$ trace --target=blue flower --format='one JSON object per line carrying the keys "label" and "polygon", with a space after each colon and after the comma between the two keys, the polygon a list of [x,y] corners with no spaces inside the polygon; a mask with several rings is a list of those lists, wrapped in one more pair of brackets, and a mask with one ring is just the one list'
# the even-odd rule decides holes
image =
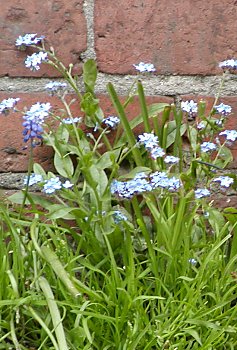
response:
{"label": "blue flower", "polygon": [[9,99],[4,99],[0,104],[0,113],[7,115],[12,107],[14,111],[14,108],[15,106],[20,99],[21,98],[7,98]]}
{"label": "blue flower", "polygon": [[114,222],[117,224],[121,223],[121,221],[127,221],[128,219],[121,211],[117,210],[116,209],[113,213]]}
{"label": "blue flower", "polygon": [[205,189],[199,189],[195,190],[195,198],[198,199],[199,199],[210,196],[210,192],[209,190],[204,188]]}
{"label": "blue flower", "polygon": [[197,124],[197,129],[202,130],[206,127],[206,123],[205,122],[201,122]]}
{"label": "blue flower", "polygon": [[201,151],[202,152],[206,153],[210,151],[216,150],[217,146],[214,143],[210,142],[204,142],[200,145]]}
{"label": "blue flower", "polygon": [[63,185],[62,183],[63,188],[67,189],[72,187],[74,185],[68,180],[67,179]]}
{"label": "blue flower", "polygon": [[158,146],[159,147],[153,147],[155,148],[151,149],[150,154],[152,159],[157,160],[155,159],[160,158],[164,156],[165,154],[164,150],[162,148]]}
{"label": "blue flower", "polygon": [[31,186],[38,183],[43,182],[43,178],[42,175],[36,174],[34,173],[30,175],[28,179],[28,176],[26,176],[24,180],[24,184],[26,185],[28,181],[28,185]]}
{"label": "blue flower", "polygon": [[165,163],[170,164],[175,164],[179,162],[180,158],[173,156],[166,156],[164,160]]}
{"label": "blue flower", "polygon": [[116,128],[119,124],[120,123],[120,119],[116,116],[109,116],[105,118],[102,120],[102,124],[103,122],[104,124],[112,129],[116,129]]}
{"label": "blue flower", "polygon": [[35,71],[39,70],[40,68],[40,66],[39,66],[42,62],[46,62],[48,60],[47,53],[41,51],[37,53],[33,53],[31,56],[27,56],[26,61],[25,59],[25,64],[26,68],[30,68],[30,70]]}
{"label": "blue flower", "polygon": [[197,103],[192,100],[187,100],[189,101],[182,101],[181,104],[181,109],[185,112],[187,112],[190,116],[194,116],[196,115],[198,111],[198,107]]}
{"label": "blue flower", "polygon": [[28,46],[35,45],[42,41],[44,38],[44,36],[37,37],[37,34],[25,34],[24,36],[20,36],[16,39],[16,43],[15,44],[18,48],[23,50]]}
{"label": "blue flower", "polygon": [[223,188],[224,187],[228,188],[230,185],[234,183],[234,179],[228,176],[220,176],[216,178],[211,181],[218,182],[220,182],[220,184]]}
{"label": "blue flower", "polygon": [[66,118],[62,119],[62,120],[61,122],[65,124],[71,124],[78,123],[82,121],[82,118],[80,117],[76,117],[74,118]]}
{"label": "blue flower", "polygon": [[140,135],[138,135],[138,143],[142,145],[149,151],[151,151],[151,150],[159,145],[158,137],[152,133],[144,133]]}
{"label": "blue flower", "polygon": [[182,184],[179,178],[173,177],[169,178],[167,173],[166,172],[162,172],[156,171],[150,175],[150,182],[152,186],[152,190],[153,189],[161,188],[166,189],[169,191],[175,191],[179,189],[182,185]]}
{"label": "blue flower", "polygon": [[165,153],[164,151],[159,145],[158,137],[152,133],[144,133],[140,135],[138,135],[138,145],[144,145],[145,149],[149,152],[150,152],[151,158],[156,159],[163,156]]}
{"label": "blue flower", "polygon": [[134,195],[143,193],[152,190],[152,187],[149,182],[148,176],[144,173],[138,173],[134,178],[134,179],[127,181],[123,182],[115,180],[114,180],[111,185],[111,193],[116,195],[121,198],[132,198]]}
{"label": "blue flower", "polygon": [[137,71],[138,69],[138,71],[143,73],[144,72],[155,72],[156,70],[153,64],[151,63],[147,63],[141,62],[138,64],[133,64],[133,66],[134,66]]}
{"label": "blue flower", "polygon": [[39,102],[33,105],[30,108],[23,117],[24,121],[22,124],[24,128],[23,133],[24,138],[24,142],[26,142],[30,139],[33,141],[35,138],[42,139],[43,128],[42,125],[44,123],[44,119],[49,115],[49,111],[51,107],[50,103],[39,103]]}
{"label": "blue flower", "polygon": [[237,139],[237,131],[235,130],[227,130],[220,132],[219,136],[220,134],[220,136],[224,135],[226,136],[226,140],[230,141],[234,141],[233,142]]}
{"label": "blue flower", "polygon": [[42,191],[47,194],[51,194],[55,192],[56,190],[60,190],[62,187],[62,183],[59,178],[60,177],[53,177],[49,179],[45,182],[45,183]]}
{"label": "blue flower", "polygon": [[67,89],[67,84],[65,83],[54,81],[52,81],[47,84],[46,83],[45,89],[50,93],[48,94],[53,95],[57,93],[62,92],[66,87]]}
{"label": "blue flower", "polygon": [[228,105],[222,103],[214,107],[214,110],[215,112],[220,114],[226,116],[231,113],[232,107]]}
{"label": "blue flower", "polygon": [[232,70],[236,70],[237,68],[237,60],[233,59],[230,59],[223,61],[219,63],[219,67],[223,69],[223,70],[227,69]]}
{"label": "blue flower", "polygon": [[188,258],[188,262],[192,265],[196,265],[197,264],[197,260],[193,258],[190,258],[189,260]]}

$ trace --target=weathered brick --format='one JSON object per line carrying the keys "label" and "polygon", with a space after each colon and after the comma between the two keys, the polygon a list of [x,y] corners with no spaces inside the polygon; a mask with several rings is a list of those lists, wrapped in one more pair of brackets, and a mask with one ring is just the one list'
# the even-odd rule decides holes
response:
{"label": "weathered brick", "polygon": [[[22,118],[20,113],[15,112],[11,112],[8,116],[0,115],[1,120],[0,127],[0,172],[20,172],[27,171],[29,159],[29,149],[24,149],[25,143],[23,142],[22,131],[23,129],[22,124]],[[54,96],[52,97],[44,93],[35,93],[29,94],[25,93],[12,94],[0,93],[0,102],[5,98],[14,97],[19,97],[20,101],[18,102],[17,107],[20,111],[25,107],[30,108],[31,105],[37,102],[50,102],[54,109],[63,108],[58,98]],[[34,161],[39,163],[47,170],[53,170],[53,152],[51,148],[47,146],[37,146],[34,150]],[[108,96],[101,95],[98,97],[102,108],[104,112],[105,117],[112,114],[117,114]],[[137,99],[135,98],[134,103],[127,107],[126,112],[129,120],[140,113],[140,107]],[[173,99],[169,98],[156,96],[156,97],[148,97],[148,103],[161,102],[171,103]],[[77,100],[71,107],[73,116],[81,116]],[[68,100],[71,100],[74,96],[70,95]],[[124,97],[121,97],[121,101],[124,101]]]}
{"label": "weathered brick", "polygon": [[157,74],[200,74],[205,75],[220,73],[218,62],[236,55],[237,7],[237,2],[233,0],[217,0],[207,1],[201,0],[197,1],[185,0],[181,1],[177,0],[123,0],[115,1],[101,0],[95,2],[95,43],[99,68],[102,72],[123,74],[135,72],[131,64],[142,61],[154,63],[157,68]]}
{"label": "weathered brick", "polygon": [[38,33],[38,35],[45,35],[46,44],[53,46],[58,57],[67,65],[73,62],[76,71],[80,71],[80,55],[86,48],[86,23],[83,11],[83,0],[53,0],[43,1],[11,0],[1,2],[0,23],[0,59],[1,63],[0,68],[0,76],[8,75],[11,76],[57,76],[58,74],[53,68],[43,64],[42,67],[38,72],[32,72],[23,65],[27,54],[32,54],[33,50],[28,48],[26,52],[21,52],[15,48],[15,41],[18,36],[27,33]]}

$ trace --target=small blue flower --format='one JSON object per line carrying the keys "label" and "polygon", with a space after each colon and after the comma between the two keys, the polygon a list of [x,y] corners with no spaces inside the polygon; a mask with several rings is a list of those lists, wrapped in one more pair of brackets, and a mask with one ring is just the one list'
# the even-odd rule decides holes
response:
{"label": "small blue flower", "polygon": [[179,189],[182,185],[181,181],[178,178],[174,177],[169,178],[167,173],[166,172],[162,172],[156,171],[150,175],[150,182],[152,186],[152,189],[162,188],[171,191],[175,191]]}
{"label": "small blue flower", "polygon": [[230,114],[232,110],[232,107],[228,105],[222,103],[214,107],[214,110],[215,112],[220,114],[226,116]]}
{"label": "small blue flower", "polygon": [[37,53],[33,53],[31,56],[27,56],[26,61],[25,59],[25,64],[26,68],[30,68],[30,70],[35,71],[39,70],[40,69],[40,65],[42,62],[46,62],[48,60],[47,53],[41,51]]}
{"label": "small blue flower", "polygon": [[145,145],[143,146],[147,149],[145,150],[151,151],[151,150],[159,145],[158,137],[152,133],[144,133],[140,135],[138,135],[138,143],[141,145]]}
{"label": "small blue flower", "polygon": [[164,156],[165,154],[164,150],[161,147],[157,146],[159,147],[154,147],[154,148],[150,150],[150,155],[152,159],[157,160],[155,159],[160,158]]}
{"label": "small blue flower", "polygon": [[148,176],[144,173],[139,173],[131,180],[123,182],[115,180],[112,182],[111,187],[111,193],[116,195],[121,198],[131,198],[135,195],[150,191],[152,190],[152,187],[149,182]]}
{"label": "small blue flower", "polygon": [[60,93],[67,88],[67,84],[65,83],[54,81],[53,81],[49,82],[49,83],[45,85],[45,89],[49,92],[50,95],[54,95],[55,94]]}
{"label": "small blue flower", "polygon": [[173,156],[166,156],[164,160],[165,163],[170,164],[175,164],[179,162],[180,158]]}
{"label": "small blue flower", "polygon": [[136,68],[135,69],[142,73],[145,72],[155,72],[156,70],[153,64],[151,63],[147,63],[141,62],[138,64],[134,64],[132,65]]}
{"label": "small blue flower", "polygon": [[43,182],[43,178],[42,175],[33,173],[33,175],[32,173],[28,179],[27,175],[24,180],[24,184],[26,185],[28,181],[28,185],[31,186],[38,183]]}
{"label": "small blue flower", "polygon": [[230,185],[234,183],[234,179],[228,176],[220,176],[216,178],[211,181],[218,182],[220,182],[220,184],[223,188],[224,187],[228,188]]}
{"label": "small blue flower", "polygon": [[61,122],[65,124],[70,124],[79,123],[83,120],[82,119],[81,117],[76,117],[74,118],[66,118],[62,119],[62,120]]}
{"label": "small blue flower", "polygon": [[227,69],[232,70],[236,70],[237,68],[237,60],[235,59],[230,59],[223,61],[219,63],[219,67],[223,69],[223,70]]}
{"label": "small blue flower", "polygon": [[67,179],[63,185],[62,183],[62,187],[66,189],[70,188],[74,185],[68,180]]}
{"label": "small blue flower", "polygon": [[120,119],[116,116],[109,116],[105,118],[102,120],[102,124],[103,122],[104,124],[112,129],[116,129],[120,122]]}
{"label": "small blue flower", "polygon": [[25,34],[24,36],[20,36],[16,39],[16,43],[15,44],[19,49],[23,50],[28,46],[35,45],[42,41],[44,38],[44,36],[37,37],[37,34]]}
{"label": "small blue flower", "polygon": [[206,125],[206,123],[205,122],[201,122],[197,124],[197,129],[201,130],[205,129]]}
{"label": "small blue flower", "polygon": [[189,260],[188,258],[188,262],[192,265],[196,265],[197,264],[197,260],[193,258],[190,258]]}
{"label": "small blue flower", "polygon": [[56,190],[60,190],[62,187],[62,183],[59,178],[60,177],[53,177],[49,179],[45,182],[45,183],[42,191],[47,194],[51,194],[55,192]]}
{"label": "small blue flower", "polygon": [[21,98],[7,98],[9,99],[4,99],[0,104],[0,113],[7,115],[12,107],[14,111],[14,108],[15,106],[20,99]]}
{"label": "small blue flower", "polygon": [[181,109],[185,112],[187,112],[190,116],[194,116],[196,115],[198,111],[198,107],[197,103],[192,100],[187,100],[189,101],[182,101],[181,104]]}
{"label": "small blue flower", "polygon": [[203,142],[200,146],[201,148],[201,152],[205,153],[216,150],[217,146],[214,143],[210,142]]}
{"label": "small blue flower", "polygon": [[114,222],[117,224],[121,223],[123,221],[128,221],[128,219],[121,211],[117,210],[116,209],[113,213]]}
{"label": "small blue flower", "polygon": [[219,136],[220,134],[220,136],[224,135],[226,136],[226,140],[230,141],[234,141],[233,142],[237,139],[237,131],[235,130],[227,130],[220,132]]}
{"label": "small blue flower", "polygon": [[204,188],[205,189],[199,189],[195,190],[195,198],[198,199],[199,199],[210,196],[210,192],[209,190]]}

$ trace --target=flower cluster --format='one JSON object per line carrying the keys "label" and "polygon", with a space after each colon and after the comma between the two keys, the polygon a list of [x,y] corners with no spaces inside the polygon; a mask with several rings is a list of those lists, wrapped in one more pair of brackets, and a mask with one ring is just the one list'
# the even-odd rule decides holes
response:
{"label": "flower cluster", "polygon": [[24,183],[26,186],[27,182],[29,186],[32,186],[38,183],[39,183],[43,182],[43,178],[42,175],[33,173],[34,174],[31,174],[28,178],[28,176],[24,179]]}
{"label": "flower cluster", "polygon": [[28,46],[35,45],[42,41],[44,38],[44,36],[41,36],[37,37],[37,34],[25,34],[24,36],[20,36],[16,39],[16,43],[15,44],[19,49],[23,50]]}
{"label": "flower cluster", "polygon": [[106,126],[111,128],[112,129],[116,129],[120,122],[120,119],[116,116],[109,116],[105,118],[102,121],[102,123],[106,125]]}
{"label": "flower cluster", "polygon": [[177,164],[179,162],[180,158],[173,156],[166,156],[164,160],[165,163],[168,164]]}
{"label": "flower cluster", "polygon": [[142,73],[147,72],[155,72],[156,70],[153,64],[151,63],[147,63],[141,62],[138,64],[134,64],[132,65],[136,68],[135,69]]}
{"label": "flower cluster", "polygon": [[216,150],[217,147],[216,144],[215,144],[211,142],[203,142],[200,146],[201,152],[206,153]]}
{"label": "flower cluster", "polygon": [[140,135],[138,135],[138,145],[143,145],[145,148],[150,154],[152,159],[156,159],[164,156],[165,154],[164,150],[159,146],[159,144],[158,137],[152,133],[144,133]]}
{"label": "flower cluster", "polygon": [[157,171],[149,175],[142,172],[137,174],[132,180],[126,181],[122,181],[114,180],[111,185],[111,193],[116,195],[120,198],[128,199],[133,197],[133,196],[141,194],[146,192],[150,192],[157,189],[165,189],[172,192],[178,190],[182,185],[181,181],[175,177],[169,177],[166,172],[161,172]]}
{"label": "flower cluster", "polygon": [[49,115],[49,111],[51,107],[50,103],[39,103],[39,102],[31,106],[31,108],[27,111],[23,117],[24,121],[22,124],[24,128],[23,133],[24,138],[24,142],[26,142],[30,139],[33,141],[35,138],[42,139],[42,135],[41,135],[43,131],[42,125],[44,122],[45,118]]}
{"label": "flower cluster", "polygon": [[63,184],[62,181],[58,178],[60,177],[51,177],[50,179],[46,180],[43,179],[42,175],[33,173],[34,174],[32,174],[24,179],[24,184],[29,184],[27,185],[31,186],[39,183],[44,185],[43,186],[42,192],[46,193],[47,194],[51,194],[55,192],[57,190],[59,190],[63,188],[67,189],[72,187],[74,185],[68,180],[66,180]]}
{"label": "flower cluster", "polygon": [[4,99],[0,104],[0,113],[7,115],[9,113],[10,109],[13,109],[14,111],[14,108],[17,103],[20,99],[21,98],[7,98],[9,99]]}
{"label": "flower cluster", "polygon": [[72,124],[79,123],[83,120],[82,119],[81,117],[69,118],[70,117],[66,118],[65,118],[61,120],[62,123],[67,124]]}
{"label": "flower cluster", "polygon": [[223,61],[219,63],[219,67],[223,69],[224,70],[236,70],[237,68],[237,60],[235,59],[230,59]]}
{"label": "flower cluster", "polygon": [[226,140],[234,142],[237,138],[237,131],[235,130],[226,130],[219,133],[220,137],[221,136],[223,135],[226,136]]}
{"label": "flower cluster", "polygon": [[199,199],[210,196],[210,194],[211,194],[209,190],[204,188],[205,189],[198,189],[194,191],[195,193],[195,198],[198,199]]}
{"label": "flower cluster", "polygon": [[59,82],[55,81],[52,81],[47,84],[46,84],[45,88],[51,96],[52,95],[57,94],[57,93],[62,91],[66,89],[67,87],[67,83]]}
{"label": "flower cluster", "polygon": [[26,60],[25,61],[25,66],[26,68],[30,68],[30,70],[35,71],[39,70],[40,69],[40,65],[42,62],[46,62],[48,60],[48,56],[46,52],[43,52],[41,51],[37,53],[33,53],[31,56],[27,56]]}
{"label": "flower cluster", "polygon": [[188,113],[188,115],[192,117],[196,116],[196,115],[198,111],[198,107],[197,103],[192,100],[188,100],[190,101],[182,101],[181,104],[181,108],[184,112]]}
{"label": "flower cluster", "polygon": [[226,116],[230,114],[232,109],[231,106],[227,105],[223,103],[220,104],[215,106],[214,109],[215,112],[220,114],[224,116]]}
{"label": "flower cluster", "polygon": [[226,187],[226,188],[230,187],[230,185],[234,183],[234,179],[228,176],[220,176],[218,177],[214,179],[213,178],[213,182],[219,182],[221,187]]}

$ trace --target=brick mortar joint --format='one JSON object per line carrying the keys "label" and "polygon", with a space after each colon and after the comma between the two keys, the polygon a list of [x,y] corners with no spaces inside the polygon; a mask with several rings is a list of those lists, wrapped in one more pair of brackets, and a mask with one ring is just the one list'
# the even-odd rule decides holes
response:
{"label": "brick mortar joint", "polygon": [[[215,96],[218,90],[221,77],[220,75],[212,76],[203,76],[195,75],[197,76],[171,75],[159,75],[161,76],[142,77],[142,80],[146,94],[151,96],[160,95],[166,96],[187,95],[198,95]],[[13,77],[0,77],[0,92],[13,93],[20,92],[24,93],[31,92],[45,92],[45,85],[52,80],[62,80],[62,78],[35,78]],[[130,88],[132,83],[139,76],[133,75],[116,75],[101,73],[99,71],[96,87],[96,93],[107,94],[106,85],[111,81],[115,88],[120,95],[126,95],[127,90]],[[224,85],[221,96],[231,96],[236,95],[237,77],[230,75],[227,79]],[[80,78],[78,86],[83,93],[83,84]]]}

